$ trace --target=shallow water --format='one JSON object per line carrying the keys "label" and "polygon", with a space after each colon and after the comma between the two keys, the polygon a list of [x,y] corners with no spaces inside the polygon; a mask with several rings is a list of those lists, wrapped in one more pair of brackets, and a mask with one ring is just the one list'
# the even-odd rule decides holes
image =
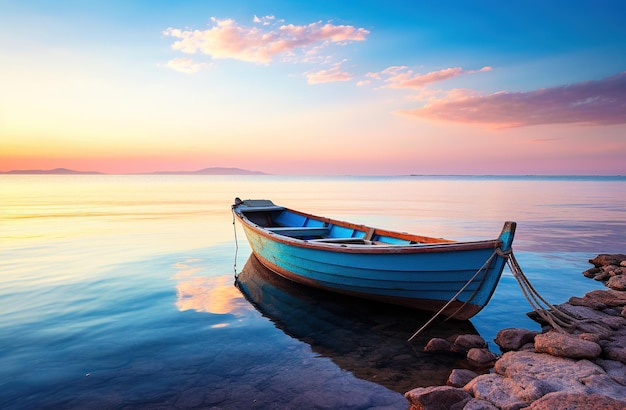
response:
{"label": "shallow water", "polygon": [[[278,290],[268,306],[243,295],[233,282],[236,245],[238,273],[250,265],[250,250],[240,229],[235,240],[230,205],[235,197],[271,199],[285,206],[380,227],[454,239],[488,239],[498,234],[505,219],[519,222],[514,249],[522,268],[540,293],[554,304],[603,286],[580,275],[589,265],[587,260],[599,253],[625,252],[626,212],[626,178],[373,177],[179,176],[30,176],[2,175],[0,179],[0,408],[183,408],[196,407],[237,408],[407,408],[401,393],[411,386],[438,384],[457,363],[456,358],[425,356],[419,353],[423,339],[413,348],[402,341],[427,320],[425,316],[306,290],[263,281],[261,287]],[[446,336],[456,331],[477,332],[490,342],[501,327],[539,327],[524,315],[530,309],[511,274],[506,270],[491,302],[481,313],[458,328],[445,323],[434,325],[427,336]],[[290,309],[280,302],[286,295]]]}

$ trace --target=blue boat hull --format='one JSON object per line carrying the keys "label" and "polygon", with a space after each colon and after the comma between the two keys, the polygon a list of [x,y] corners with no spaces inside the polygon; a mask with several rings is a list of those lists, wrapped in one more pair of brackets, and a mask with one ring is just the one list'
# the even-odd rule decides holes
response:
{"label": "blue boat hull", "polygon": [[[235,206],[235,213],[240,221],[253,252],[260,262],[275,273],[301,284],[350,295],[424,310],[437,312],[447,305],[442,314],[456,319],[465,320],[475,315],[488,303],[501,276],[506,260],[502,255],[511,248],[515,226],[514,222],[507,222],[500,236],[495,240],[459,243],[453,242],[395,245],[358,245],[327,243],[276,234],[265,227],[250,221],[244,212],[238,212]],[[307,215],[318,220],[324,220],[327,226],[341,222]],[[393,234],[385,231],[389,237]]]}

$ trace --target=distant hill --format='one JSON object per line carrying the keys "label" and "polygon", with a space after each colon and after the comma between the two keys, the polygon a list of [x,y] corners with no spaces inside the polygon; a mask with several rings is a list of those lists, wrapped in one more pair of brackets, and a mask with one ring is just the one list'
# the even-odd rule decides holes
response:
{"label": "distant hill", "polygon": [[[154,175],[269,175],[263,172],[244,170],[246,169],[219,167],[214,167],[212,168],[207,168],[195,171],[162,171],[147,173],[145,174]],[[0,174],[18,174],[41,175],[104,175],[104,173],[98,172],[89,172],[77,171],[64,168],[57,168],[50,170],[12,170],[5,172],[0,171]]]}
{"label": "distant hill", "polygon": [[256,171],[251,171],[243,169],[238,168],[216,167],[207,168],[195,171],[164,171],[154,172],[150,174],[165,175],[268,175],[262,172]]}
{"label": "distant hill", "polygon": [[100,175],[103,173],[89,171],[85,172],[81,171],[77,171],[64,168],[58,168],[50,170],[12,170],[5,172],[0,172],[0,174],[20,174],[51,175]]}

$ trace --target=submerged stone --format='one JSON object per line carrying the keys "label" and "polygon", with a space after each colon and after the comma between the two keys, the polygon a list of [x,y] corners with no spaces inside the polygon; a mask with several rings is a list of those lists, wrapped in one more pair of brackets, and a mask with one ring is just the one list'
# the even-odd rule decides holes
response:
{"label": "submerged stone", "polygon": [[483,367],[492,366],[495,361],[497,360],[497,356],[486,348],[473,348],[468,351],[467,356],[468,361],[473,365],[477,367]]}
{"label": "submerged stone", "polygon": [[424,348],[424,351],[433,353],[446,352],[452,352],[452,343],[451,343],[445,339],[439,338],[432,338],[427,344]]}
{"label": "submerged stone", "polygon": [[486,342],[481,336],[472,334],[467,334],[463,335],[459,335],[455,340],[453,344],[452,351],[463,354],[467,354],[468,351],[473,348],[486,348],[487,346]]}
{"label": "submerged stone", "polygon": [[453,369],[449,376],[446,384],[450,386],[457,387],[463,387],[473,379],[478,376],[478,373],[468,369]]}

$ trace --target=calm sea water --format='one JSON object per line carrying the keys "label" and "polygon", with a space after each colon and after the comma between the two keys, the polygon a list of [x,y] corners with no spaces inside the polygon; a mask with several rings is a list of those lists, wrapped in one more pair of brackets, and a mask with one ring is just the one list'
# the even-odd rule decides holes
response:
{"label": "calm sea water", "polygon": [[[505,177],[408,177],[148,176],[32,176],[2,175],[0,183],[0,409],[61,408],[407,408],[402,393],[411,388],[444,382],[450,369],[464,365],[456,359],[419,353],[428,337],[477,332],[490,342],[500,328],[518,326],[539,329],[525,314],[530,309],[507,269],[488,307],[468,323],[435,323],[413,348],[404,341],[429,318],[421,314],[338,297],[277,281],[255,263],[241,230],[235,239],[230,205],[235,197],[271,199],[285,206],[380,227],[454,239],[486,239],[495,237],[506,219],[519,222],[514,249],[522,268],[540,293],[554,304],[603,286],[581,275],[589,266],[587,260],[599,253],[626,252],[626,178]],[[246,281],[246,296],[234,284],[235,253],[237,270]]]}

